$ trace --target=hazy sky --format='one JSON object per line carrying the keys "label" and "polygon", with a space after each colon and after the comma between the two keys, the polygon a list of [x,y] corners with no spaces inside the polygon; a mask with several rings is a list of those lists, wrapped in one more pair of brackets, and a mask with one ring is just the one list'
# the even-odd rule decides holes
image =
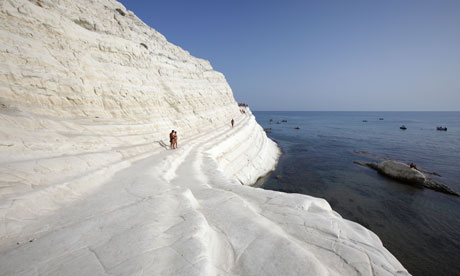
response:
{"label": "hazy sky", "polygon": [[123,4],[149,25],[161,33],[171,42],[189,51],[192,55],[209,60],[214,68],[224,74],[232,88],[237,101],[248,103],[255,110],[460,110],[460,0],[409,1],[405,0],[385,1],[308,1],[282,0],[276,1],[172,0],[157,1],[121,0]]}

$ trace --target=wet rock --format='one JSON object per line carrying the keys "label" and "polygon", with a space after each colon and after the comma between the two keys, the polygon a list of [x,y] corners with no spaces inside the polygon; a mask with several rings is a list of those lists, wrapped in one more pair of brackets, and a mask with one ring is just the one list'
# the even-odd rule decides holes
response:
{"label": "wet rock", "polygon": [[412,168],[406,164],[396,161],[391,160],[387,160],[379,163],[371,162],[357,161],[353,161],[355,164],[369,167],[375,170],[384,175],[397,180],[404,183],[419,185],[423,186],[423,187],[451,195],[460,196],[460,194],[455,191],[448,186],[444,184],[438,182],[428,177],[420,171]]}
{"label": "wet rock", "polygon": [[387,160],[379,163],[378,164],[377,170],[381,173],[385,175],[400,181],[408,183],[424,183],[426,179],[425,175],[419,171],[411,168],[407,165],[401,162],[391,160]]}

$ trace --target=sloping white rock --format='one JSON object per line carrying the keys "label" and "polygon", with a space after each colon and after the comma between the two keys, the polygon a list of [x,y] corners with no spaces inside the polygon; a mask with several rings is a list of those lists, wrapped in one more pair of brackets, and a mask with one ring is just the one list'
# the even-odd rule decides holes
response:
{"label": "sloping white rock", "polygon": [[[210,64],[167,42],[163,36],[146,25],[117,1],[0,0],[0,275],[325,275],[408,275],[407,271],[384,247],[376,235],[358,224],[343,219],[322,199],[257,189],[242,185],[251,183],[274,167],[280,150],[269,140],[248,109],[242,114],[223,75],[213,70]],[[166,150],[170,129],[178,130],[179,150]],[[232,118],[236,121],[234,129],[229,125]]]}

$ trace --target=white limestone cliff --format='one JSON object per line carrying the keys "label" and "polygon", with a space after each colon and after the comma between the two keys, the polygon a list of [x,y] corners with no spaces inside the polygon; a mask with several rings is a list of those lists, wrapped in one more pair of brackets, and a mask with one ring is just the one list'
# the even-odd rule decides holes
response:
{"label": "white limestone cliff", "polygon": [[[279,154],[276,144],[267,137],[248,109],[242,114],[223,75],[213,70],[209,62],[193,57],[186,51],[172,44],[116,1],[0,0],[0,275],[355,275],[408,275],[407,271],[384,247],[376,235],[359,225],[343,219],[323,200],[302,195],[286,194],[244,186],[273,169]],[[179,133],[179,150],[167,150],[168,135],[173,128]],[[233,129],[229,124],[233,117],[236,123]]]}

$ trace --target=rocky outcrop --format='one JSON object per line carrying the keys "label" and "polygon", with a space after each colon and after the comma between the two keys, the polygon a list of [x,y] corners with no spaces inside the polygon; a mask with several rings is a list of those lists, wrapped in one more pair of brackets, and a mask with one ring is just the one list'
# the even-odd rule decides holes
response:
{"label": "rocky outcrop", "polygon": [[[241,114],[229,86],[221,73],[214,71],[208,61],[193,57],[186,51],[166,41],[165,37],[146,25],[117,1],[1,1],[1,30],[0,119],[2,123],[0,131],[1,144],[0,161],[4,166],[0,169],[4,176],[0,193],[7,194],[23,191],[32,191],[85,175],[88,171],[100,169],[128,158],[136,158],[162,145],[169,144],[168,133],[174,128],[182,141],[239,118]],[[253,133],[260,136],[252,147],[254,155],[242,162],[235,162],[229,174],[238,176],[243,184],[250,184],[259,172],[271,170],[276,162],[277,148],[258,128]],[[253,158],[264,158],[270,161],[259,167],[260,162]],[[248,167],[257,167],[256,173],[248,173]]]}
{"label": "rocky outcrop", "polygon": [[[343,219],[322,199],[256,189],[240,184],[250,184],[274,168],[280,150],[266,135],[246,106],[238,107],[231,90],[222,74],[213,70],[209,63],[168,42],[162,35],[146,25],[118,2],[110,0],[90,1],[18,0],[0,1],[0,275],[289,275],[408,275],[407,271],[384,247],[377,236],[360,225]],[[179,133],[178,150],[169,150],[168,133],[173,129]],[[235,126],[229,124],[234,118]]]}
{"label": "rocky outcrop", "polygon": [[419,185],[422,187],[457,196],[460,196],[460,194],[453,190],[448,186],[444,184],[438,182],[428,177],[420,171],[416,169],[412,168],[408,165],[403,163],[391,160],[386,160],[379,163],[358,161],[354,161],[354,163],[360,165],[369,167],[376,170],[380,173],[384,175],[397,180],[404,183]]}

